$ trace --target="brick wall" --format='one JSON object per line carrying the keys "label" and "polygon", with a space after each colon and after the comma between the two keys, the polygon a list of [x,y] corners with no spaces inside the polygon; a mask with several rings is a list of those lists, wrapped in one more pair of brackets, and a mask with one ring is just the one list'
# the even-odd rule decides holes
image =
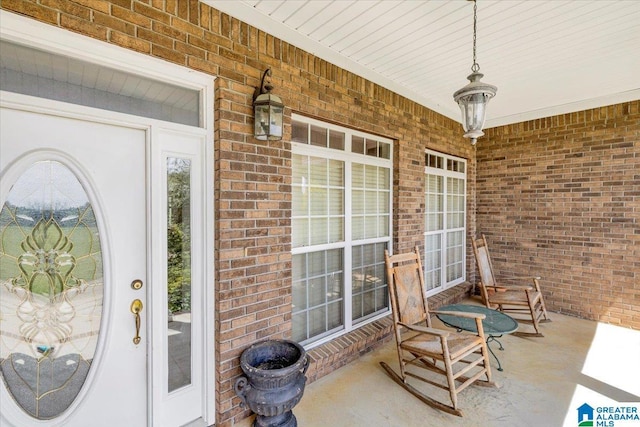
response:
{"label": "brick wall", "polygon": [[[422,247],[424,147],[470,159],[469,206],[474,206],[473,164],[474,150],[462,136],[460,125],[411,101],[200,3],[186,0],[166,1],[52,1],[2,0],[1,7],[65,29],[217,76],[215,91],[215,223],[216,422],[218,426],[230,426],[248,415],[233,392],[233,383],[240,373],[239,354],[250,344],[264,338],[290,338],[291,298],[290,212],[291,206],[290,119],[292,111],[395,139],[394,212],[395,251],[409,250],[415,245]],[[257,141],[252,137],[253,125],[252,95],[266,67],[271,67],[274,92],[285,102],[285,139],[274,142]],[[342,339],[311,351],[316,365],[310,367],[311,379],[325,375],[388,337],[389,323],[381,322],[350,334],[350,340],[355,337],[354,345],[344,348]],[[464,286],[451,292],[446,299],[458,298],[468,289]],[[475,232],[473,210],[469,208],[470,233]],[[470,255],[467,269],[471,272],[473,259]]]}
{"label": "brick wall", "polygon": [[551,310],[614,324],[640,329],[640,100],[628,103],[542,119],[486,130],[486,137],[478,142],[477,157],[477,230],[487,235],[495,268],[501,271],[541,275],[547,305]]}

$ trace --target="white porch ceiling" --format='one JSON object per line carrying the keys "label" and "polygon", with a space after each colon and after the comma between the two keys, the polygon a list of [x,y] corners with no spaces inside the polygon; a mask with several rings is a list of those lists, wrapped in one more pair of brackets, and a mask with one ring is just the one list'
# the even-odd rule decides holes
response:
{"label": "white porch ceiling", "polygon": [[[489,104],[485,128],[633,100],[640,99],[640,0],[478,0],[477,59],[486,82],[498,86],[497,95]],[[472,60],[473,2],[462,0],[204,0],[208,5],[415,101],[458,122],[460,113],[451,94],[466,84]]]}

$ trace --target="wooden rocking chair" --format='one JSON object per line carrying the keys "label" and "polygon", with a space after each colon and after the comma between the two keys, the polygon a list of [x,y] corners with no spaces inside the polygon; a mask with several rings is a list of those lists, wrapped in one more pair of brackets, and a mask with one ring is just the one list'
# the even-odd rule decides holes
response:
{"label": "wooden rocking chair", "polygon": [[[425,403],[433,407],[461,417],[463,412],[458,407],[457,394],[476,381],[478,385],[497,386],[491,380],[491,371],[482,322],[484,314],[451,312],[445,313],[475,319],[478,334],[460,333],[433,328],[427,303],[419,251],[416,246],[415,252],[390,256],[385,250],[385,259],[400,369],[400,376],[384,362],[379,362],[394,381]],[[442,389],[449,391],[451,406],[427,396],[408,383],[409,376]],[[426,376],[427,371],[439,374],[445,377],[439,382],[437,376]],[[486,380],[479,379],[486,375]],[[408,330],[403,334],[403,329]]]}
{"label": "wooden rocking chair", "polygon": [[532,323],[536,333],[517,332],[513,335],[542,337],[539,327],[540,322],[550,322],[540,287],[540,277],[506,277],[505,280],[531,280],[533,285],[510,286],[499,285],[495,276],[486,240],[484,233],[480,239],[472,239],[472,243],[476,261],[480,276],[480,288],[483,301],[488,308],[496,308],[500,311],[513,315],[525,315],[516,317],[519,322]]}

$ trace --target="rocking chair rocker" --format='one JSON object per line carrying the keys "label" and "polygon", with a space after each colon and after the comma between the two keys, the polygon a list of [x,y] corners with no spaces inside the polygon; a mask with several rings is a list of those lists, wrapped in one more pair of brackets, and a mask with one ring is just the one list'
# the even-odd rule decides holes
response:
{"label": "rocking chair rocker", "polygon": [[[445,313],[475,319],[478,334],[459,333],[433,328],[427,303],[419,251],[416,246],[415,252],[391,256],[385,250],[385,259],[400,369],[399,375],[384,362],[380,363],[393,380],[426,404],[454,415],[462,416],[462,412],[458,406],[457,394],[476,381],[478,385],[497,387],[492,381],[490,364],[482,322],[484,314],[453,312]],[[408,383],[409,376],[439,388],[449,391],[450,405],[431,398]],[[429,371],[444,376],[444,380],[437,377],[424,375]],[[486,380],[480,379],[486,375]],[[403,329],[407,330],[403,335]]]}

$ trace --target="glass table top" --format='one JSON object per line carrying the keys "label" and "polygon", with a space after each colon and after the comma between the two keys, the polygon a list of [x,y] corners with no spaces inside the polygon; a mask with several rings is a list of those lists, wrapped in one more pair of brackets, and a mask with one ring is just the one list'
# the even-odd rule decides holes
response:
{"label": "glass table top", "polygon": [[[516,320],[509,316],[499,311],[482,306],[463,304],[454,304],[441,307],[436,311],[453,311],[484,314],[486,317],[482,321],[484,332],[489,335],[499,335],[512,333],[517,330],[518,324]],[[439,313],[436,315],[442,322],[451,327],[468,331],[476,332],[476,326],[475,319],[469,318],[458,317],[454,315],[450,315]]]}

